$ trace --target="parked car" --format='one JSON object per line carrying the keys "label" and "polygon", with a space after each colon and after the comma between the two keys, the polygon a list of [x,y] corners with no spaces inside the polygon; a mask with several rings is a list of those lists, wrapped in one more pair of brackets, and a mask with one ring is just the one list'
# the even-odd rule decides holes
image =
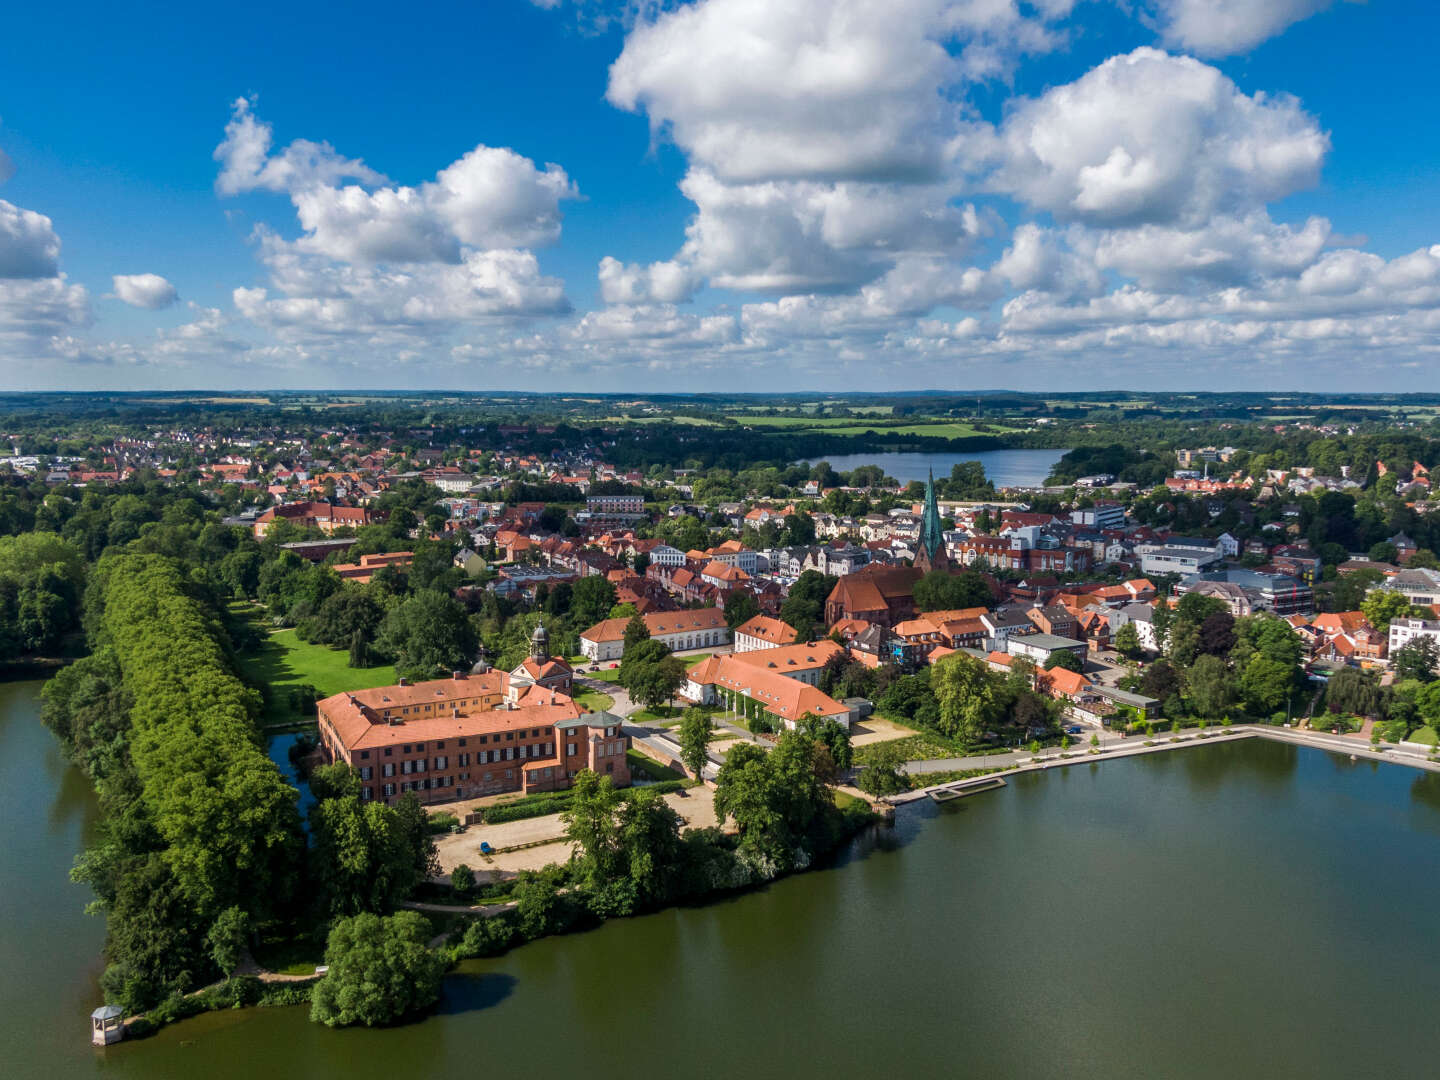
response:
{"label": "parked car", "polygon": [[1083,731],[1081,725],[1072,725],[1065,728],[1065,732],[1072,735],[1079,734]]}

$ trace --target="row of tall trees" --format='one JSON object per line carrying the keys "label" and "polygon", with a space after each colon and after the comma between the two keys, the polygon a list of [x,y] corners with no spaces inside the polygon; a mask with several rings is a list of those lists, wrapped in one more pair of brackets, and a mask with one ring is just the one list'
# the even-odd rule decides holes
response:
{"label": "row of tall trees", "polygon": [[227,640],[204,591],[188,578],[182,563],[160,555],[114,555],[97,564],[86,597],[86,619],[93,654],[59,673],[45,688],[43,716],[75,762],[90,774],[102,801],[101,839],[78,860],[75,877],[90,884],[107,916],[106,968],[101,980],[108,999],[134,1011],[199,985],[217,970],[207,941],[215,928],[271,921],[289,910],[296,897],[304,848],[294,790],[265,753],[255,730],[261,699],[233,673]]}

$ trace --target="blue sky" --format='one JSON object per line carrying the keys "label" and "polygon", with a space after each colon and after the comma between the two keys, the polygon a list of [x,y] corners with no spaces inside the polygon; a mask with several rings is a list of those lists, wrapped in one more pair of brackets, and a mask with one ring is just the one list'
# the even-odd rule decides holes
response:
{"label": "blue sky", "polygon": [[12,4],[0,45],[0,380],[4,388],[365,387],[668,389],[1221,387],[1434,389],[1440,327],[1440,168],[1433,52],[1440,10],[1420,2],[1296,0],[838,0],[646,2],[490,0],[464,5],[253,5],[245,9]]}

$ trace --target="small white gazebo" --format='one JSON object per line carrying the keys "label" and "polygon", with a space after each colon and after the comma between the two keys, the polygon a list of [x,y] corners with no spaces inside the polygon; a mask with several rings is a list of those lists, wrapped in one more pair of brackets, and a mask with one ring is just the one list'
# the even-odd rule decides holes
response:
{"label": "small white gazebo", "polygon": [[92,1044],[102,1046],[120,1041],[124,1037],[123,1009],[115,1005],[105,1005],[94,1010],[91,1015],[92,1025]]}

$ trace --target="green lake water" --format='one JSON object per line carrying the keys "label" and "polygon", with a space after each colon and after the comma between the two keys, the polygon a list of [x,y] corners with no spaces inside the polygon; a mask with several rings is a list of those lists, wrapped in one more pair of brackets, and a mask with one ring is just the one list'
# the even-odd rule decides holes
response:
{"label": "green lake water", "polygon": [[1247,741],[1014,777],[1008,787],[939,809],[926,802],[855,846],[838,865],[711,905],[611,923],[596,931],[538,942],[449,977],[440,1014],[398,1030],[333,1032],[308,1022],[304,1008],[211,1013],[138,1042],[96,1052],[86,1043],[101,927],[80,912],[86,897],[64,874],[93,819],[93,800],[37,722],[38,684],[0,685],[0,803],[5,844],[0,899],[4,919],[0,1077],[170,1078],[463,1076],[629,1078],[640,1076],[835,1078],[854,1076],[1177,1077],[1333,1077],[1434,1075],[1427,1014],[1440,997],[1440,957],[1431,929],[1440,883],[1440,777],[1274,743]]}

